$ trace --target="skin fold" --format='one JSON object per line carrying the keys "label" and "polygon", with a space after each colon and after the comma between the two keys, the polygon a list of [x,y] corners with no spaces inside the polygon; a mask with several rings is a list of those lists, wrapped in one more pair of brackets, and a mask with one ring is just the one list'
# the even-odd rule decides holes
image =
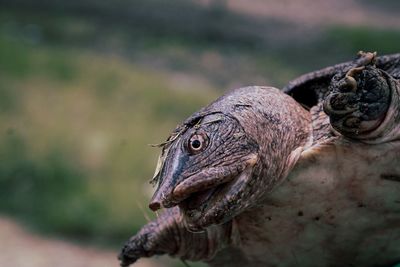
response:
{"label": "skin fold", "polygon": [[[399,97],[400,87],[396,75],[397,71],[385,57],[378,58],[372,53],[361,53],[358,59],[339,68],[317,72],[306,79],[301,77],[291,85],[292,97],[273,87],[245,87],[230,92],[194,114],[176,128],[166,141],[160,145],[162,149],[153,180],[157,187],[149,206],[153,210],[163,209],[156,220],[146,225],[124,245],[120,255],[121,266],[128,266],[142,257],[165,254],[189,260],[208,262],[212,266],[388,266],[400,261],[400,213],[400,170],[396,159],[400,158]],[[297,87],[306,86],[314,89],[317,101],[309,107],[298,102]]]}
{"label": "skin fold", "polygon": [[[150,208],[159,207],[169,208],[176,205],[180,206],[187,224],[194,230],[199,230],[214,224],[220,224],[227,221],[248,207],[250,203],[241,201],[244,198],[257,199],[263,196],[268,187],[272,188],[275,184],[280,182],[282,175],[287,169],[290,154],[299,147],[304,146],[310,135],[310,117],[308,112],[292,99],[274,88],[249,87],[236,90],[218,100],[209,106],[195,114],[174,132],[180,132],[180,136],[172,142],[167,144],[162,153],[169,151],[159,175],[159,185],[150,204]],[[191,152],[188,146],[192,137],[200,134],[207,136],[204,151]],[[286,107],[282,109],[281,101],[287,102]],[[209,197],[207,189],[215,190]],[[264,130],[271,127],[270,135]],[[207,203],[201,203],[202,197]]]}
{"label": "skin fold", "polygon": [[[299,157],[304,146],[310,141],[310,114],[291,98],[277,89],[269,87],[248,87],[232,91],[207,107],[194,114],[174,131],[163,147],[161,158],[165,158],[165,162],[160,164],[162,167],[156,177],[158,186],[149,206],[153,209],[179,207],[175,214],[162,213],[159,220],[164,221],[163,217],[168,217],[171,224],[176,226],[166,226],[180,229],[185,232],[185,239],[202,234],[208,234],[211,228],[225,238],[218,239],[218,245],[213,245],[213,255],[220,246],[235,242],[237,233],[233,230],[233,218],[265,197],[265,193],[271,190],[284,179]],[[140,241],[144,233],[139,233],[123,250],[121,258],[123,267],[144,255],[149,257],[153,254],[144,251],[150,250],[159,251],[191,260],[197,260],[192,255],[202,254],[193,247],[194,252],[179,253],[167,246],[159,249],[135,249],[139,245],[132,245]],[[206,148],[198,153],[188,149],[191,138],[200,134],[207,136]],[[153,232],[157,222],[144,227],[144,232]],[[282,108],[282,101],[287,104]],[[204,260],[209,257],[199,257]],[[204,244],[205,249],[209,245]]]}

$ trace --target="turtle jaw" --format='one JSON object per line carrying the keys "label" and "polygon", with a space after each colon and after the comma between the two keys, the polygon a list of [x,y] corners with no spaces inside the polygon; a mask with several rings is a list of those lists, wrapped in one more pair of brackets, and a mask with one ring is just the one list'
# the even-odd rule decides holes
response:
{"label": "turtle jaw", "polygon": [[232,219],[247,207],[249,203],[241,199],[249,192],[249,182],[252,178],[253,172],[255,165],[249,165],[241,172],[230,181],[216,186],[212,188],[194,193],[184,200],[179,203],[179,205],[184,217],[184,222],[187,229],[192,232],[198,232],[212,225],[217,225],[222,224]]}
{"label": "turtle jaw", "polygon": [[[208,218],[212,214],[208,211],[217,205],[221,201],[228,190],[227,189],[232,183],[238,179],[238,177],[226,177],[233,180],[233,181],[214,185],[211,187],[204,189],[200,189],[197,191],[189,190],[190,194],[185,192],[185,197],[180,196],[179,199],[173,197],[173,189],[165,187],[165,188],[169,193],[158,190],[153,197],[149,205],[150,209],[154,211],[163,208],[171,208],[178,205],[184,218],[184,224],[187,229],[192,232],[198,232],[212,224],[218,224],[221,219],[215,218]],[[205,216],[207,216],[207,223],[199,223],[203,221]]]}
{"label": "turtle jaw", "polygon": [[[154,211],[161,208],[171,208],[178,205],[184,217],[185,224],[188,230],[195,231],[205,228],[213,224],[220,224],[230,219],[239,212],[241,205],[236,205],[240,202],[242,188],[250,180],[252,171],[259,159],[258,154],[250,153],[231,164],[231,165],[207,168],[197,173],[185,178],[171,177],[175,179],[165,179],[155,193],[149,206]],[[168,182],[169,181],[179,181],[177,184]]]}
{"label": "turtle jaw", "polygon": [[179,203],[179,207],[182,212],[184,219],[185,227],[191,232],[199,232],[209,225],[199,225],[198,222],[204,215],[206,212],[207,208],[210,208],[215,200],[219,195],[223,189],[227,185],[222,184],[214,188],[192,194],[191,196],[184,200]]}

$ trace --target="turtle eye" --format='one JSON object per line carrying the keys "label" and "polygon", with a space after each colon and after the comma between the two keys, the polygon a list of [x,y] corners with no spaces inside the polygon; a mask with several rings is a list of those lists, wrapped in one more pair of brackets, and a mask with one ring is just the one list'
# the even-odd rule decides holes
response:
{"label": "turtle eye", "polygon": [[189,153],[194,154],[196,154],[204,150],[208,145],[208,136],[205,134],[201,134],[197,133],[193,135],[192,135],[188,142],[188,149]]}

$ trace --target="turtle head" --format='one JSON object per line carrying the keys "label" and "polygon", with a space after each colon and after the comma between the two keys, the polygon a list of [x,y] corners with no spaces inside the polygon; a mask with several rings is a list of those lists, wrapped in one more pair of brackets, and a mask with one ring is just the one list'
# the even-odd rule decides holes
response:
{"label": "turtle head", "polygon": [[[247,136],[243,128],[235,118],[222,113],[210,113],[194,117],[178,128],[168,139],[164,144],[153,181],[159,184],[148,207],[154,211],[162,207],[168,208],[178,205],[185,216],[188,228],[194,230],[199,227],[199,220],[208,218],[204,225],[200,223],[204,227],[210,224],[221,223],[232,217],[227,215],[230,197],[242,193],[235,187],[239,180],[248,180],[252,176],[252,171],[258,160],[258,146],[256,142]],[[235,216],[235,210],[230,209],[231,214]],[[217,211],[222,215],[216,216]]]}
{"label": "turtle head", "polygon": [[290,153],[308,137],[309,120],[306,111],[292,99],[278,90],[272,88],[248,87],[235,90],[212,103],[190,117],[172,133],[165,143],[161,144],[162,150],[153,180],[158,185],[149,206],[154,211],[161,208],[169,208],[178,205],[184,217],[184,221],[188,229],[193,231],[202,229],[213,224],[220,224],[228,221],[259,201],[261,197],[283,177],[285,172],[289,167],[287,160]]}

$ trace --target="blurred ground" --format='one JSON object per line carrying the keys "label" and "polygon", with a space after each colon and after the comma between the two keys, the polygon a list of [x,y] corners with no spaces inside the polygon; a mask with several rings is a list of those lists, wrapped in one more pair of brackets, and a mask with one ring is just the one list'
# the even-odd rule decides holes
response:
{"label": "blurred ground", "polygon": [[[0,244],[0,266],[27,267],[49,267],[53,266],[62,267],[103,267],[118,266],[117,256],[114,251],[87,248],[86,246],[80,246],[66,241],[44,238],[26,231],[21,226],[6,218],[0,217]],[[140,267],[160,267],[164,266],[152,260],[144,259],[138,262],[135,266]]]}
{"label": "blurred ground", "polygon": [[280,1],[252,0],[250,5],[247,0],[228,0],[227,4],[229,8],[238,12],[255,16],[268,17],[278,19],[283,19],[294,23],[303,25],[307,27],[315,27],[317,28],[334,24],[345,24],[349,26],[366,26],[384,28],[393,28],[400,27],[400,19],[398,15],[400,4],[393,1],[353,0],[319,1],[311,0],[301,0],[297,1],[285,0]]}
{"label": "blurred ground", "polygon": [[[6,239],[11,248],[21,243],[29,244],[24,248],[32,247],[32,254],[43,255],[52,245],[38,246],[29,240],[40,240],[40,235],[65,238],[85,246],[104,246],[115,252],[105,251],[104,261],[111,264],[120,246],[146,222],[145,216],[155,216],[146,208],[153,189],[148,182],[152,176],[159,151],[147,145],[163,141],[179,122],[229,89],[256,84],[280,87],[302,73],[352,59],[358,50],[377,51],[379,55],[399,52],[400,36],[400,2],[396,0],[279,1],[265,0],[133,0],[96,1],[90,0],[0,0],[0,212],[38,232],[32,238],[8,221],[2,222],[0,228],[3,234],[15,232]],[[24,258],[24,252],[16,249],[0,249],[0,259]],[[65,249],[80,259],[91,252],[80,254],[74,245],[57,245],[56,256]],[[178,261],[169,261],[163,258],[156,261],[168,266],[184,266]],[[47,240],[42,244],[65,244]],[[17,262],[5,266],[18,267]]]}

